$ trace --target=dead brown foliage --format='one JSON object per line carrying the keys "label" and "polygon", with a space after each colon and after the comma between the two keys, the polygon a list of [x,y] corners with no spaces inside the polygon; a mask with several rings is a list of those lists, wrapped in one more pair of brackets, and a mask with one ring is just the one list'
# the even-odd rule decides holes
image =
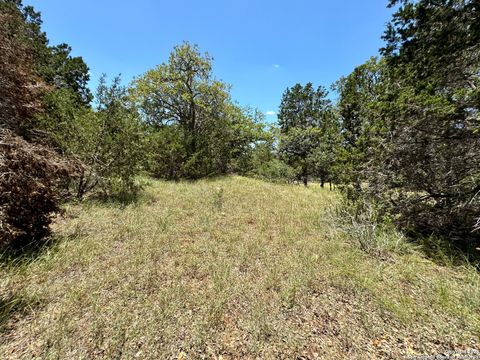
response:
{"label": "dead brown foliage", "polygon": [[16,133],[25,137],[33,119],[33,115],[41,109],[41,95],[47,88],[40,79],[36,76],[32,70],[33,56],[33,49],[22,26],[22,20],[19,14],[12,12],[4,11],[0,11],[0,126],[12,129]]}
{"label": "dead brown foliage", "polygon": [[78,164],[61,157],[54,151],[41,145],[29,143],[9,130],[0,129],[0,249],[7,246],[20,247],[43,238],[48,234],[53,215],[58,211],[61,199],[60,186],[65,180],[75,176]]}

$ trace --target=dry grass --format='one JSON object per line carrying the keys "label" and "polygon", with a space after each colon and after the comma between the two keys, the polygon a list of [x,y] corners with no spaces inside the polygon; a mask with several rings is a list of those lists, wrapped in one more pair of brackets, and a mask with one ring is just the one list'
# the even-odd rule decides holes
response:
{"label": "dry grass", "polygon": [[154,182],[140,202],[122,209],[114,205],[91,204],[67,208],[67,217],[58,221],[54,228],[59,244],[31,262],[2,267],[0,283],[4,320],[0,341],[0,358],[88,359],[92,358],[187,359],[207,358],[212,359],[302,359],[395,359],[414,354],[433,354],[444,350],[478,348],[480,329],[480,276],[469,268],[440,267],[424,258],[415,249],[378,257],[360,250],[340,226],[332,222],[332,208],[337,202],[335,193],[315,187],[273,184],[237,177],[191,183]]}

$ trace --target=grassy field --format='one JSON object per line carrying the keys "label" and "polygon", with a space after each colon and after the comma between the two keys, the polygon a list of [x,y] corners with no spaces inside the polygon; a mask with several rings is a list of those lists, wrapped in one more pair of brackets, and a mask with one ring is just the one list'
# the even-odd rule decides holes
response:
{"label": "grassy field", "polygon": [[[0,282],[1,308],[0,359],[89,359],[94,358],[117,359],[255,359],[397,359],[416,354],[435,354],[445,350],[478,349],[480,329],[480,276],[469,266],[440,266],[427,259],[399,235],[377,231],[366,233],[360,227],[340,225],[334,211],[339,195],[318,187],[272,184],[247,178],[229,177],[216,180],[174,183],[153,181],[138,203],[122,207],[117,204],[89,203],[69,206],[53,228],[56,244],[30,260],[2,265]],[[375,251],[363,251],[358,238],[367,236],[379,244]]]}

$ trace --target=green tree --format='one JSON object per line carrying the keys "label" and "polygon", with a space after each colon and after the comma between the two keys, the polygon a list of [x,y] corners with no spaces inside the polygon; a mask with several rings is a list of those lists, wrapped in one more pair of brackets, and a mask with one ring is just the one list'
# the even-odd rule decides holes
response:
{"label": "green tree", "polygon": [[284,159],[287,164],[295,169],[297,176],[301,178],[305,186],[308,186],[308,177],[315,174],[315,167],[313,162],[314,154],[320,145],[322,133],[320,129],[315,127],[307,128],[301,128],[295,127],[292,128],[281,136],[279,150],[282,159]]}
{"label": "green tree", "polygon": [[[319,175],[323,184],[328,174],[324,171],[326,168],[319,165],[320,159],[319,150],[321,145],[328,133],[327,129],[332,117],[332,107],[331,102],[327,97],[328,93],[325,88],[319,87],[315,90],[312,84],[309,83],[304,86],[297,84],[293,87],[286,90],[283,95],[278,116],[280,132],[280,143],[279,152],[288,164],[296,169],[298,176],[302,179],[304,184],[308,185],[308,177],[314,175]],[[332,151],[332,149],[323,148],[324,151]],[[314,165],[315,157],[317,160],[317,166]]]}
{"label": "green tree", "polygon": [[386,79],[380,104],[377,128],[382,128],[383,135],[365,172],[370,192],[385,213],[389,214],[402,228],[417,234],[440,234],[464,244],[468,240],[478,240],[478,233],[471,232],[480,214],[480,157],[480,121],[479,117],[480,91],[480,9],[477,1],[457,0],[394,1],[390,5],[399,5],[384,35],[386,45],[382,50],[386,63]]}
{"label": "green tree", "polygon": [[340,153],[341,155],[342,137],[340,127],[338,120],[333,112],[329,112],[329,116],[325,117],[320,130],[320,139],[319,146],[313,150],[312,154],[309,156],[309,160],[313,169],[313,174],[320,179],[320,184],[323,189],[325,182],[330,181],[330,188],[332,188],[332,182],[339,180],[338,171]]}
{"label": "green tree", "polygon": [[35,10],[32,6],[24,6],[21,0],[0,0],[0,12],[21,19],[17,24],[17,30],[22,32],[22,41],[32,54],[32,64],[31,71],[54,89],[68,89],[77,97],[78,105],[86,105],[92,100],[92,95],[88,85],[89,77],[89,68],[81,57],[75,57],[71,56],[71,47],[66,44],[62,44],[54,46],[50,46],[46,33],[42,31],[42,22],[41,14]]}
{"label": "green tree", "polygon": [[77,108],[75,104],[77,100],[76,96],[67,89],[60,89],[50,94],[47,104],[49,111],[40,117],[40,121],[52,136],[56,145],[65,155],[76,158],[84,164],[79,180],[75,184],[76,197],[81,198],[89,191],[98,188],[108,194],[124,197],[135,194],[138,189],[135,178],[142,168],[144,161],[144,140],[145,134],[138,113],[133,105],[129,101],[126,88],[122,86],[120,78],[116,77],[110,85],[106,83],[106,77],[102,76],[96,92],[95,100],[96,104],[95,109],[84,107]]}
{"label": "green tree", "polygon": [[221,117],[221,122],[212,123],[213,126],[208,137],[208,143],[211,148],[211,156],[221,173],[244,173],[248,172],[256,148],[266,141],[268,136],[263,129],[265,125],[263,124],[264,117],[262,113],[256,110],[247,107],[242,108],[234,104],[226,104],[224,113]]}
{"label": "green tree", "polygon": [[197,46],[186,43],[175,47],[170,56],[169,61],[146,73],[135,81],[131,93],[132,100],[138,105],[144,120],[150,127],[151,139],[157,152],[152,157],[156,160],[151,163],[152,172],[158,176],[173,178],[185,177],[196,178],[234,171],[233,161],[238,160],[250,151],[250,146],[255,140],[259,126],[251,115],[232,103],[228,85],[213,78],[212,71],[212,58],[207,54],[201,54]]}
{"label": "green tree", "polygon": [[184,132],[187,157],[193,156],[197,149],[198,135],[223,104],[228,98],[228,85],[212,79],[212,59],[208,54],[202,55],[197,46],[185,43],[180,46],[176,46],[170,55],[169,62],[160,65],[155,69],[149,71],[135,81],[135,86],[132,90],[133,97],[138,103],[148,123],[157,127],[161,127],[170,124],[178,124]]}
{"label": "green tree", "polygon": [[88,67],[81,57],[71,57],[72,48],[68,45],[64,44],[48,47],[48,55],[45,60],[45,63],[41,65],[40,74],[47,84],[53,85],[56,89],[68,89],[74,95],[77,102],[77,106],[82,105],[88,105],[93,98],[88,85],[90,78]]}
{"label": "green tree", "polygon": [[384,82],[384,61],[379,61],[375,58],[371,58],[366,63],[356,67],[352,73],[336,82],[333,87],[337,91],[339,96],[337,104],[337,108],[342,136],[342,143],[338,155],[339,165],[337,169],[339,180],[344,184],[354,184],[357,190],[359,190],[365,165],[373,155],[372,151],[376,148],[378,139],[382,132],[380,116],[380,102],[383,98],[384,91],[382,87]]}

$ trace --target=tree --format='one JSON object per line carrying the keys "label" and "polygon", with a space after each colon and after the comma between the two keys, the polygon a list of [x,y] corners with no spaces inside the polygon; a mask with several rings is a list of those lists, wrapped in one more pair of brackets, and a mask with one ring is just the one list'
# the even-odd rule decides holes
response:
{"label": "tree", "polygon": [[132,92],[134,98],[139,104],[148,123],[158,128],[169,124],[178,124],[184,132],[187,157],[191,156],[196,152],[198,134],[207,123],[211,115],[213,115],[228,97],[228,87],[223,83],[211,79],[212,75],[211,57],[207,54],[201,55],[197,46],[185,43],[180,46],[176,46],[170,55],[169,62],[160,65],[155,69],[149,71],[135,81],[135,86]]}
{"label": "tree", "polygon": [[[324,137],[327,133],[327,124],[332,115],[331,101],[327,99],[328,92],[322,87],[318,87],[316,91],[310,82],[309,83],[304,86],[297,84],[291,89],[287,88],[283,95],[278,116],[281,137],[279,151],[288,164],[296,169],[299,176],[303,181],[304,185],[308,185],[308,177],[315,174],[315,167],[313,164],[313,153],[319,149]],[[319,174],[322,180],[322,185],[328,175],[322,171]],[[316,158],[319,159],[318,150]],[[324,149],[329,152],[332,149]]]}
{"label": "tree", "polygon": [[439,234],[463,244],[478,240],[478,234],[472,231],[479,216],[480,202],[480,121],[479,117],[480,91],[480,9],[477,1],[455,0],[440,0],[400,1],[392,0],[391,5],[400,5],[388,26],[384,36],[386,44],[382,50],[386,63],[386,80],[380,104],[377,128],[382,128],[382,137],[365,172],[370,194],[376,200],[383,212],[392,217],[401,227],[414,234]]}
{"label": "tree", "polygon": [[63,197],[60,189],[63,183],[75,177],[81,165],[74,161],[62,157],[55,151],[41,143],[48,143],[40,133],[36,119],[37,114],[43,110],[42,97],[49,89],[38,74],[35,67],[35,53],[34,43],[30,41],[29,29],[24,18],[17,8],[20,2],[0,1],[0,194],[0,248],[11,247],[18,249],[43,239],[49,232],[49,226],[55,213],[59,210]]}
{"label": "tree", "polygon": [[282,133],[288,133],[291,128],[295,128],[306,129],[314,127],[320,127],[324,118],[331,107],[331,102],[327,97],[328,93],[326,89],[320,86],[315,90],[312,83],[308,83],[304,86],[297,84],[291,88],[287,88],[283,95],[278,116],[279,126]]}
{"label": "tree", "polygon": [[6,11],[0,6],[0,112],[0,126],[11,130],[18,135],[25,137],[33,136],[31,132],[34,126],[33,118],[36,113],[42,108],[41,97],[46,90],[46,86],[36,74],[33,69],[34,53],[27,40],[27,34],[23,26],[23,19],[19,13]]}
{"label": "tree", "polygon": [[145,133],[136,108],[131,104],[127,95],[127,89],[121,85],[121,77],[117,77],[108,85],[105,74],[100,80],[95,96],[96,108],[82,106],[76,107],[77,97],[67,89],[59,89],[48,95],[46,104],[47,112],[39,116],[39,122],[48,132],[51,136],[55,145],[65,156],[73,157],[85,164],[75,185],[75,196],[80,199],[87,193],[97,188],[108,194],[123,197],[134,195],[138,189],[136,185],[135,178],[143,166],[146,157],[143,153],[145,149]]}
{"label": "tree", "polygon": [[361,138],[373,115],[372,104],[379,100],[379,87],[381,79],[381,65],[376,58],[371,58],[369,61],[355,68],[353,72],[346,77],[342,77],[334,86],[335,90],[339,93],[338,108],[341,119],[342,130],[345,146],[349,148],[357,147]]}
{"label": "tree", "polygon": [[90,79],[89,68],[81,57],[71,57],[71,47],[66,44],[62,44],[55,46],[50,46],[47,36],[41,27],[43,22],[41,18],[41,14],[35,10],[32,6],[24,6],[21,0],[0,0],[0,13],[7,14],[12,17],[16,18],[16,29],[11,29],[7,34],[14,34],[22,31],[21,40],[24,46],[28,48],[31,55],[30,61],[31,65],[30,71],[40,78],[45,83],[55,89],[67,89],[73,93],[77,99],[78,105],[88,105],[92,98],[92,95],[87,83]]}
{"label": "tree", "polygon": [[372,152],[376,147],[381,130],[378,126],[381,121],[380,116],[380,102],[384,93],[383,85],[385,76],[384,71],[385,62],[372,58],[365,63],[356,67],[352,73],[336,82],[333,87],[339,94],[337,105],[342,137],[338,158],[339,162],[338,173],[340,181],[344,184],[354,184],[355,188],[359,190],[363,172],[366,164],[372,156]]}
{"label": "tree", "polygon": [[342,139],[339,122],[332,112],[327,116],[326,116],[322,124],[320,135],[320,140],[319,145],[312,153],[309,158],[311,164],[313,169],[313,174],[320,179],[320,184],[323,189],[325,182],[330,181],[330,190],[332,187],[332,181],[338,180],[338,166],[340,153],[341,151]]}
{"label": "tree", "polygon": [[85,171],[81,174],[77,189],[77,197],[82,198],[84,194],[98,186],[107,194],[117,196],[124,200],[137,192],[138,188],[135,178],[141,169],[143,164],[144,134],[136,109],[130,104],[126,88],[122,86],[120,77],[116,77],[110,85],[107,84],[105,74],[100,80],[95,97],[97,105],[95,111],[88,110],[78,114],[73,127],[66,134],[73,136],[63,139],[70,152],[81,159],[85,166]]}
{"label": "tree", "polygon": [[71,57],[72,48],[68,45],[64,44],[48,47],[48,55],[45,60],[45,64],[41,64],[40,73],[42,77],[48,84],[53,86],[57,89],[68,89],[74,96],[78,106],[83,105],[88,105],[93,98],[88,85],[90,78],[88,67],[81,57]]}
{"label": "tree", "polygon": [[282,158],[285,159],[286,163],[294,168],[298,177],[302,179],[305,186],[308,186],[308,177],[314,174],[313,153],[319,148],[321,140],[321,130],[318,128],[299,128],[295,127],[290,129],[288,133],[283,134],[281,137],[279,150]]}
{"label": "tree", "polygon": [[202,55],[196,45],[186,43],[175,47],[170,56],[169,61],[146,73],[136,80],[131,91],[131,97],[139,108],[145,122],[149,125],[153,147],[158,152],[153,155],[155,162],[151,164],[153,173],[159,176],[170,178],[186,177],[195,179],[202,177],[225,173],[231,170],[232,162],[248,152],[250,144],[255,141],[257,123],[248,113],[232,103],[229,92],[229,86],[212,78],[212,58],[207,54]]}
{"label": "tree", "polygon": [[248,171],[249,164],[251,163],[253,154],[257,146],[264,142],[268,136],[264,131],[263,114],[257,110],[254,110],[247,107],[243,108],[237,105],[227,103],[224,108],[224,112],[220,117],[219,121],[212,122],[212,127],[205,138],[205,147],[208,147],[214,168],[218,169],[220,173],[244,173]]}

